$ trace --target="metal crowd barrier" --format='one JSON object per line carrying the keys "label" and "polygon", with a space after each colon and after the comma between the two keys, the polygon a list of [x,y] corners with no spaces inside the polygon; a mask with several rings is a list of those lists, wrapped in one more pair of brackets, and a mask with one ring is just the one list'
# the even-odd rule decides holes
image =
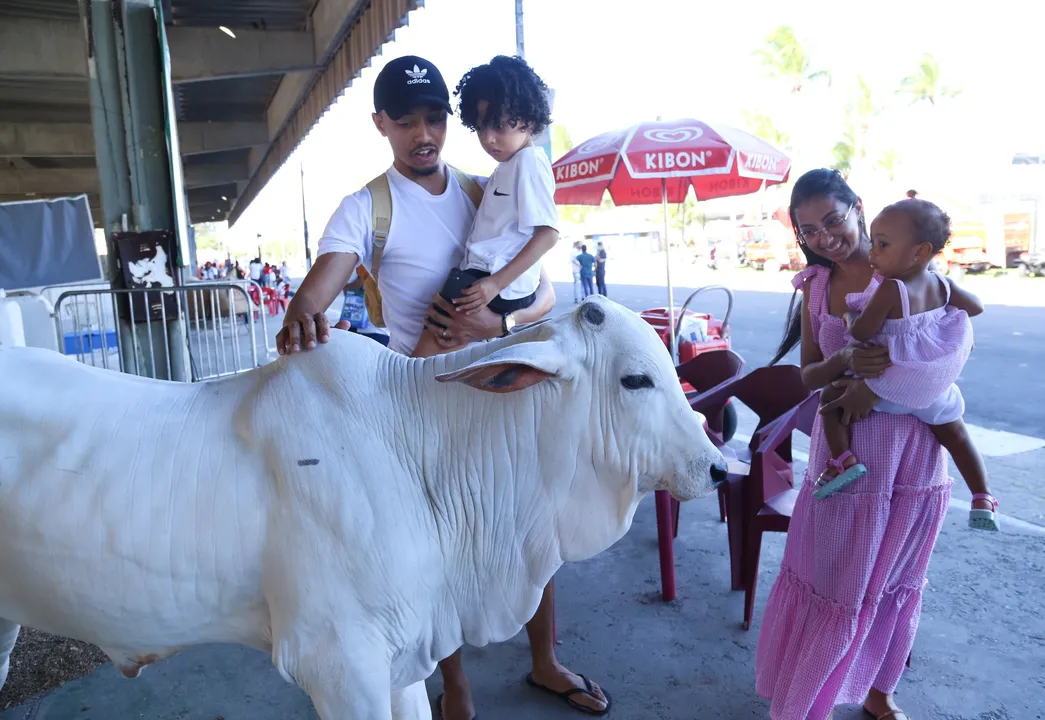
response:
{"label": "metal crowd barrier", "polygon": [[[266,310],[261,289],[257,288],[261,304],[254,305],[243,283],[189,283],[183,287],[120,289],[100,288],[64,291],[54,302],[54,315],[59,345],[63,352],[86,364],[153,377],[163,377],[171,363],[172,339],[169,334],[168,320],[184,320],[192,382],[242,373],[259,366],[259,350],[256,338],[255,311],[261,320],[265,361],[276,355],[267,331]],[[118,296],[126,296],[124,316],[133,328],[143,328],[149,342],[129,341],[120,330]]]}

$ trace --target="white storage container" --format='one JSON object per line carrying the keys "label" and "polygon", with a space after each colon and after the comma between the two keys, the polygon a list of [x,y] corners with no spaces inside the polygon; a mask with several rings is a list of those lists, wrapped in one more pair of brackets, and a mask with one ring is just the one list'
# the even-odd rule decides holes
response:
{"label": "white storage container", "polygon": [[60,348],[53,313],[53,305],[46,297],[37,294],[12,295],[8,299],[17,303],[20,308],[22,316],[22,324],[25,337],[25,344],[30,347],[42,348],[60,352]]}
{"label": "white storage container", "polygon": [[3,289],[0,289],[0,347],[6,347],[15,346],[24,347],[26,343],[22,320],[22,315],[19,304],[12,299],[7,297]]}

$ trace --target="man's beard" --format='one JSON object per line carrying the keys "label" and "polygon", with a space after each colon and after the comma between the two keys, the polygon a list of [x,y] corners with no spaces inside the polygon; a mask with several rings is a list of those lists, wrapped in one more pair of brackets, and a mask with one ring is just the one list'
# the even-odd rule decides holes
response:
{"label": "man's beard", "polygon": [[414,175],[421,177],[427,177],[436,174],[441,169],[439,165],[435,165],[431,167],[422,168],[418,168],[408,165],[409,168]]}
{"label": "man's beard", "polygon": [[[430,166],[420,167],[416,167],[409,160],[406,164],[413,174],[418,177],[428,177],[438,172],[441,168],[440,164],[437,162]],[[427,150],[432,152],[438,162],[439,156],[439,148],[431,143],[413,148],[407,159],[412,160],[419,152]]]}

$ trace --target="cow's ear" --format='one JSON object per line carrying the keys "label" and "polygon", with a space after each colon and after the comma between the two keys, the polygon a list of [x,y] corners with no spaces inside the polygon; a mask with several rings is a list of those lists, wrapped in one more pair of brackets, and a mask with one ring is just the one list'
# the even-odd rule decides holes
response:
{"label": "cow's ear", "polygon": [[437,375],[436,380],[440,382],[461,382],[483,391],[501,393],[513,392],[530,387],[550,378],[561,377],[566,360],[551,343],[545,342],[519,343],[492,353],[459,370]]}

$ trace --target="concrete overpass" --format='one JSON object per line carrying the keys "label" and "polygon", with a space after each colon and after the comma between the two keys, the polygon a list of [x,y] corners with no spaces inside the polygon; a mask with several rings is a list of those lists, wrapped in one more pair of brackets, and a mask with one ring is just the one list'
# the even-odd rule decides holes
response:
{"label": "concrete overpass", "polygon": [[[422,0],[155,0],[161,7],[168,41],[176,118],[189,216],[192,222],[228,219],[234,223],[327,108],[355,78]],[[0,0],[0,202],[87,193],[96,223],[102,224],[101,186],[97,157],[99,99],[91,88],[92,48],[91,7],[124,5],[92,0]],[[150,6],[153,0],[123,0]]]}

